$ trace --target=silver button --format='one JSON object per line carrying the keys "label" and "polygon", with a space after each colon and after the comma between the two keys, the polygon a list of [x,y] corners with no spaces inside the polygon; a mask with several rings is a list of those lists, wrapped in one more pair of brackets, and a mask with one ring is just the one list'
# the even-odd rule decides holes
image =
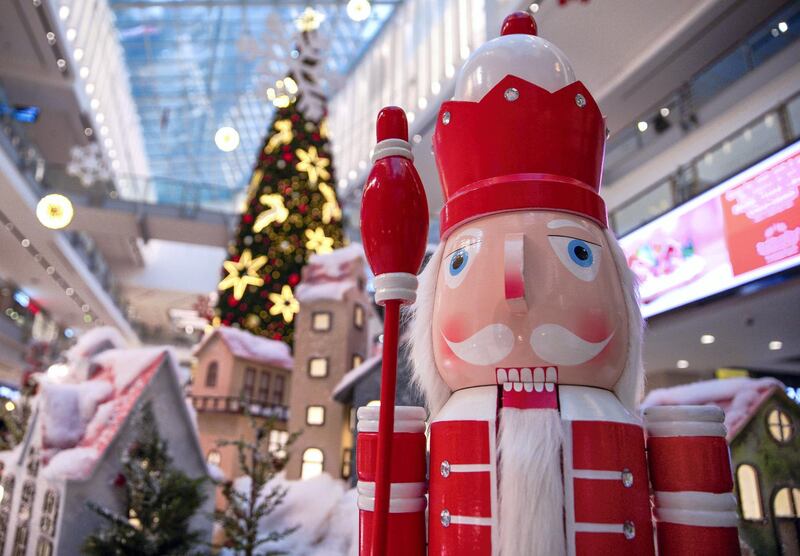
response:
{"label": "silver button", "polygon": [[504,97],[507,101],[511,102],[516,101],[519,97],[519,90],[513,87],[509,87],[511,88],[506,89],[504,93]]}
{"label": "silver button", "polygon": [[442,116],[442,122],[445,126],[449,124],[451,119],[451,115],[449,111],[446,111]]}
{"label": "silver button", "polygon": [[440,515],[440,519],[442,526],[446,528],[450,525],[451,521],[451,517],[450,513],[447,509],[443,509]]}
{"label": "silver button", "polygon": [[634,539],[635,535],[635,527],[632,521],[625,521],[623,525],[623,533],[626,539],[630,540]]}
{"label": "silver button", "polygon": [[451,470],[450,465],[450,464],[447,460],[443,460],[440,466],[440,473],[442,477],[447,478],[449,475]]}
{"label": "silver button", "polygon": [[586,106],[587,102],[585,98],[582,94],[578,93],[577,95],[576,93],[575,99],[576,105],[580,108],[582,108]]}
{"label": "silver button", "polygon": [[624,487],[629,488],[633,486],[634,481],[634,477],[631,471],[627,468],[623,470],[621,476]]}

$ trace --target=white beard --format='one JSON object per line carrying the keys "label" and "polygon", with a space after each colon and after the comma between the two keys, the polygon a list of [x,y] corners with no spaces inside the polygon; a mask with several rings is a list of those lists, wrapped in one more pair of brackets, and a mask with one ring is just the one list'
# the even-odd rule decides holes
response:
{"label": "white beard", "polygon": [[561,450],[563,442],[563,431],[559,412],[554,409],[525,409],[503,408],[500,413],[499,444],[499,516],[500,556],[558,556],[566,553],[563,516],[564,498],[561,464]]}

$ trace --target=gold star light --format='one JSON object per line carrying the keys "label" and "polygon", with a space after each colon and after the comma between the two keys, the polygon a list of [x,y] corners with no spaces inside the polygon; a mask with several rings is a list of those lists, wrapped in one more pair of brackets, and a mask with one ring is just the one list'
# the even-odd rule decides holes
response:
{"label": "gold star light", "polygon": [[318,227],[314,230],[306,229],[305,234],[308,239],[305,245],[307,249],[312,250],[319,254],[331,253],[333,250],[334,239],[326,236],[324,230],[320,227]]}
{"label": "gold star light", "polygon": [[266,194],[261,196],[259,200],[261,204],[270,208],[262,212],[257,216],[253,225],[253,232],[258,233],[273,223],[281,223],[285,222],[289,214],[288,210],[284,204],[283,197],[278,194]]}
{"label": "gold star light", "polygon": [[246,289],[249,285],[260,286],[264,284],[263,279],[258,276],[258,271],[267,261],[267,256],[259,256],[253,260],[251,250],[245,249],[242,253],[238,263],[230,260],[223,262],[223,267],[229,273],[218,285],[218,289],[223,290],[233,288],[233,295],[236,300],[241,300]]}
{"label": "gold star light", "polygon": [[319,132],[321,137],[325,139],[327,139],[329,135],[328,128],[328,122],[327,118],[326,118],[321,121],[321,122],[319,126]]}
{"label": "gold star light", "polygon": [[288,285],[284,285],[280,293],[269,293],[269,299],[273,304],[268,311],[271,315],[276,316],[280,314],[287,323],[291,323],[295,314],[299,312],[299,304],[293,294],[291,287]]}
{"label": "gold star light", "polygon": [[325,15],[309,6],[308,6],[300,16],[295,21],[297,28],[302,32],[309,32],[318,29],[321,24],[325,19]]}
{"label": "gold star light", "polygon": [[310,146],[308,150],[298,149],[294,152],[301,161],[297,163],[296,168],[299,172],[307,172],[309,183],[315,185],[319,177],[325,180],[330,179],[330,174],[326,168],[330,164],[330,160],[324,157],[320,157],[315,146]]}
{"label": "gold star light", "polygon": [[276,150],[280,146],[289,144],[293,140],[294,136],[292,130],[292,122],[288,119],[275,121],[274,128],[278,132],[271,136],[264,150],[266,154],[270,154]]}
{"label": "gold star light", "polygon": [[341,208],[338,203],[334,189],[329,185],[323,182],[319,184],[319,189],[323,196],[325,201],[322,207],[322,220],[324,224],[328,224],[333,220],[340,220],[342,216]]}

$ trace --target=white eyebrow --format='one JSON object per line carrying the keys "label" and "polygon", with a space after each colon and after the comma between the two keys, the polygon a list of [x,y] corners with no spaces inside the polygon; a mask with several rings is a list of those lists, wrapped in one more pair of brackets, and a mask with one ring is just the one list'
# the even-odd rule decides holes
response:
{"label": "white eyebrow", "polygon": [[482,231],[478,228],[468,228],[459,233],[453,240],[453,243],[456,244],[464,239],[468,237],[472,237],[476,239],[482,239]]}
{"label": "white eyebrow", "polygon": [[566,219],[555,219],[547,223],[547,227],[550,229],[557,229],[567,227],[574,227],[582,229],[588,232],[590,231],[587,227],[582,224],[578,222]]}

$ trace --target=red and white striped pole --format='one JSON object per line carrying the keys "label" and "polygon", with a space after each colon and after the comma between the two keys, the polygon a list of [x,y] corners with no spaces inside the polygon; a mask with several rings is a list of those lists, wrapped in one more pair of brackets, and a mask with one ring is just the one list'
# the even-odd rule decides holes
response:
{"label": "red and white striped pole", "polygon": [[389,506],[395,398],[400,305],[414,302],[416,296],[417,274],[424,258],[428,229],[428,207],[423,185],[413,163],[413,157],[408,139],[407,119],[403,110],[397,107],[386,107],[380,111],[377,120],[377,143],[372,156],[373,165],[363,194],[361,212],[361,231],[366,257],[375,276],[375,302],[385,306],[380,408],[371,556],[385,556],[387,544],[387,523]]}

